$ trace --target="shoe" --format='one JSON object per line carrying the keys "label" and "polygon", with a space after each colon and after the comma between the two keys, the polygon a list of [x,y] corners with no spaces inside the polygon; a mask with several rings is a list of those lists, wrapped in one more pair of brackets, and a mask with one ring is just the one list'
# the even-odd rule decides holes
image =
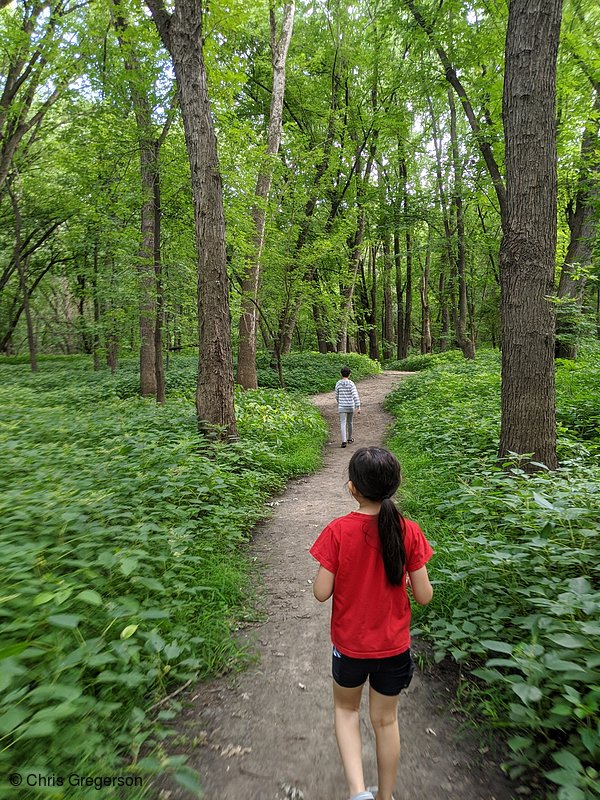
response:
{"label": "shoe", "polygon": [[354,443],[354,439],[353,438],[349,438],[348,441],[348,443]]}
{"label": "shoe", "polygon": [[347,447],[347,443],[346,442],[342,442],[341,445],[342,448],[346,448]]}
{"label": "shoe", "polygon": [[[376,786],[371,786],[373,787],[368,787],[367,792],[370,792],[374,797],[376,799],[378,791],[378,787]],[[394,800],[393,796],[392,799],[393,800]]]}
{"label": "shoe", "polygon": [[368,790],[367,791],[361,792],[358,794],[349,799],[351,800],[375,800],[375,799],[372,793]]}

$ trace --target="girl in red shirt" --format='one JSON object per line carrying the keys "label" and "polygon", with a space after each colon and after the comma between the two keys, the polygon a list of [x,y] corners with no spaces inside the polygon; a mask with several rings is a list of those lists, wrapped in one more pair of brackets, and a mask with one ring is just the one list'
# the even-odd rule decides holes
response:
{"label": "girl in red shirt", "polygon": [[[333,684],[336,737],[352,800],[391,800],[399,760],[400,748],[397,708],[400,691],[409,685],[414,668],[410,652],[410,603],[407,592],[409,586],[415,600],[422,605],[429,603],[433,593],[426,566],[433,552],[418,525],[400,515],[392,499],[401,481],[400,466],[395,456],[385,448],[370,447],[358,449],[350,459],[348,489],[359,505],[358,510],[332,521],[321,533],[310,551],[320,565],[313,587],[315,597],[322,603],[333,596],[331,631],[333,646]],[[359,715],[362,687],[369,678],[369,712],[375,735],[379,786],[366,789],[363,774]]]}

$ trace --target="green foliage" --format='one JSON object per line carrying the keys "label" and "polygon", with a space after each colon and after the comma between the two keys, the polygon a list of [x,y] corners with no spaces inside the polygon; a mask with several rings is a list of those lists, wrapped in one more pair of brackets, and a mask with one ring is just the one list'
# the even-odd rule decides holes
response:
{"label": "green foliage", "polygon": [[[291,476],[317,467],[326,433],[323,419],[302,399],[271,390],[239,393],[237,408],[241,441],[227,446],[199,437],[192,403],[172,397],[164,408],[137,398],[119,398],[120,383],[109,375],[91,372],[82,358],[74,362],[43,361],[38,376],[17,365],[1,366],[0,469],[2,526],[0,560],[4,580],[0,609],[2,619],[0,729],[2,740],[0,793],[7,798],[29,796],[4,782],[9,772],[34,772],[44,775],[78,773],[148,775],[167,768],[188,787],[192,778],[179,757],[170,759],[160,754],[160,742],[170,733],[165,724],[180,706],[155,706],[170,690],[188,680],[237,666],[244,661],[231,631],[248,613],[247,579],[249,568],[242,547],[253,524],[264,515],[264,500]],[[78,789],[78,800],[98,796],[94,787]],[[102,797],[118,796],[108,788]]]}
{"label": "green foliage", "polygon": [[[355,353],[342,354],[338,353],[294,352],[282,358],[283,371],[286,388],[305,394],[311,394],[331,391],[340,377],[340,371],[343,366],[348,366],[351,370],[351,378],[355,381],[376,374],[381,370],[379,364],[366,356]],[[261,386],[278,387],[277,373],[272,364],[270,354],[263,352],[258,354],[257,361],[258,382]]]}
{"label": "green foliage", "polygon": [[425,355],[417,354],[411,355],[404,359],[394,361],[386,363],[385,368],[390,370],[411,371],[421,371],[430,369],[441,364],[460,363],[465,360],[461,350],[450,350],[442,353],[423,354]]}
{"label": "green foliage", "polygon": [[547,796],[561,799],[599,797],[597,764],[600,758],[600,652],[598,645],[600,630],[600,472],[596,456],[600,440],[597,422],[599,357],[591,351],[583,364],[560,363],[557,373],[561,468],[553,473],[525,474],[516,461],[503,470],[496,457],[499,417],[498,357],[488,353],[473,363],[439,365],[404,382],[387,402],[396,419],[390,444],[400,458],[405,475],[404,511],[422,523],[437,547],[431,570],[436,585],[432,605],[414,615],[418,625],[433,642],[436,660],[449,656],[471,671],[472,680],[462,690],[464,699],[478,704],[479,713],[509,735],[510,773],[514,778],[540,770],[558,790],[547,789]]}

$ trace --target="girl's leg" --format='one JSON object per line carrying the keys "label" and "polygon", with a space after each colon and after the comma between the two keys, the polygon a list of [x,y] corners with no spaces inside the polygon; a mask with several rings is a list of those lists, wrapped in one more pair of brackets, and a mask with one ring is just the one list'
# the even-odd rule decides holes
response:
{"label": "girl's leg", "polygon": [[333,681],[335,724],[335,732],[350,795],[353,796],[365,790],[362,760],[362,752],[359,719],[359,713],[362,689],[362,685],[355,688],[345,688]]}
{"label": "girl's leg", "polygon": [[346,412],[339,412],[340,425],[341,435],[341,439],[342,443],[347,442],[346,435]]}
{"label": "girl's leg", "polygon": [[348,412],[347,415],[347,429],[348,441],[352,440],[353,436],[353,412]]}
{"label": "girl's leg", "polygon": [[393,789],[396,779],[400,753],[400,742],[397,712],[399,695],[389,696],[383,695],[370,688],[369,699],[369,712],[376,739],[376,750],[378,774],[378,787],[377,800],[391,800]]}

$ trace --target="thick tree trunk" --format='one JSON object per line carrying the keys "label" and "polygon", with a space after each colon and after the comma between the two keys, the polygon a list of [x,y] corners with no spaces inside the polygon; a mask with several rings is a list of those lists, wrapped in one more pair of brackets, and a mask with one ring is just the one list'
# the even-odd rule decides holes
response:
{"label": "thick tree trunk", "polygon": [[261,258],[264,245],[266,210],[272,179],[273,166],[272,159],[278,153],[281,139],[284,96],[285,92],[285,66],[292,33],[295,8],[295,2],[285,3],[280,37],[276,42],[276,25],[274,11],[272,5],[270,11],[271,42],[273,82],[268,134],[267,159],[258,176],[255,193],[256,200],[251,212],[255,229],[254,240],[254,250],[242,282],[242,309],[239,327],[237,373],[237,382],[245,388],[257,388],[256,362],[257,334],[257,307]]}
{"label": "thick tree trunk", "polygon": [[556,446],[554,360],[554,313],[549,296],[553,293],[556,240],[556,65],[561,15],[561,0],[511,0],[506,41],[506,55],[503,106],[505,137],[507,189],[507,212],[500,252],[502,341],[502,408],[499,456],[531,454],[527,469],[536,468],[531,462],[541,462],[551,469],[557,467]]}
{"label": "thick tree trunk", "polygon": [[234,388],[227,267],[225,244],[225,226],[222,183],[217,152],[217,143],[211,114],[203,52],[202,25],[202,4],[195,0],[176,0],[172,15],[167,12],[161,0],[147,0],[159,32],[172,58],[178,86],[186,143],[191,171],[198,265],[198,303],[199,361],[196,408],[200,424],[222,426],[230,437],[237,437],[234,403]]}

